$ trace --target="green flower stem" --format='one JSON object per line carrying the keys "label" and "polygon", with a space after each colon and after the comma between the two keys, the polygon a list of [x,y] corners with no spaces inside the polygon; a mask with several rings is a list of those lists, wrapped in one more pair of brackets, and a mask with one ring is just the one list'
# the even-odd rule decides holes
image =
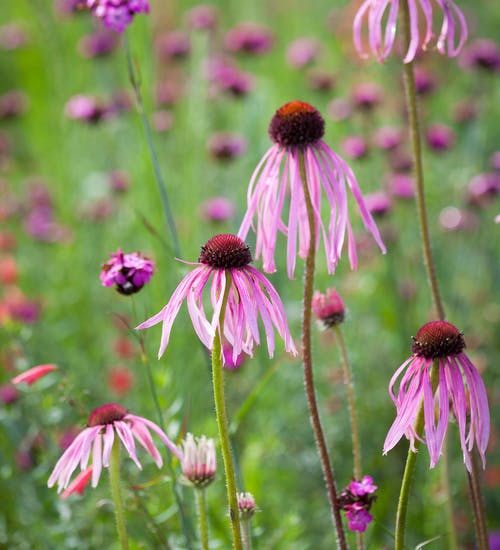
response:
{"label": "green flower stem", "polygon": [[225,312],[230,287],[232,283],[230,272],[226,269],[226,284],[219,321],[219,327],[216,332],[212,350],[212,377],[216,414],[225,471],[227,494],[234,550],[243,550],[236,491],[236,486],[235,473],[231,451],[229,436],[227,415],[225,402],[221,339],[220,333],[223,331]]}
{"label": "green flower stem", "polygon": [[[406,517],[411,486],[415,470],[418,450],[421,444],[419,438],[422,436],[424,428],[424,408],[422,403],[419,409],[414,426],[414,430],[417,437],[414,442],[415,451],[409,448],[398,501],[396,522],[395,535],[395,550],[404,550],[404,542],[406,522]],[[439,378],[439,366],[436,360],[432,364],[430,376],[433,392],[435,391]]]}
{"label": "green flower stem", "polygon": [[199,522],[200,538],[202,550],[208,550],[209,548],[208,528],[207,524],[206,501],[206,494],[204,488],[194,488],[195,495],[198,519]]}
{"label": "green flower stem", "polygon": [[310,415],[310,419],[321,464],[337,537],[337,546],[342,550],[347,550],[347,545],[344,529],[337,500],[337,494],[334,475],[320,418],[316,399],[313,375],[311,336],[311,321],[312,301],[314,286],[316,231],[313,208],[308,188],[303,152],[299,152],[300,171],[307,211],[310,236],[310,243],[305,265],[302,329],[302,347],[305,391]]}
{"label": "green flower stem", "polygon": [[[355,399],[354,384],[343,333],[340,325],[335,325],[334,330],[340,349],[342,366],[344,379],[344,384],[346,388],[348,397],[348,406],[351,428],[353,460],[353,477],[360,481],[362,476],[360,443],[359,432],[355,404]],[[358,550],[364,550],[363,533],[357,530],[356,535],[357,546]]]}
{"label": "green flower stem", "polygon": [[109,476],[111,493],[114,505],[116,525],[118,535],[122,550],[128,550],[128,541],[121,490],[120,469],[120,442],[119,437],[115,435],[109,462]]}
{"label": "green flower stem", "polygon": [[242,532],[243,546],[244,550],[251,550],[250,524],[250,519],[245,519],[247,520],[242,520]]}
{"label": "green flower stem", "polygon": [[155,177],[158,187],[166,220],[172,237],[173,250],[176,257],[181,257],[181,251],[176,227],[165,184],[161,171],[158,158],[154,144],[150,125],[145,110],[140,87],[140,79],[137,77],[127,36],[125,32],[124,39],[124,43],[126,55],[129,78],[133,88],[136,100],[138,112],[142,122],[153,166]]}

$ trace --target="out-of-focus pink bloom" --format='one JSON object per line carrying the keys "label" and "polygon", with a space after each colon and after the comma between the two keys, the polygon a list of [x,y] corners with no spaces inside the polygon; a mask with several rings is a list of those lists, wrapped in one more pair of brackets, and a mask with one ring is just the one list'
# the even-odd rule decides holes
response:
{"label": "out-of-focus pink bloom", "polygon": [[12,384],[19,384],[24,383],[28,385],[32,385],[38,380],[54,370],[58,369],[57,365],[51,364],[44,364],[32,368],[28,370],[13,378],[11,381]]}
{"label": "out-of-focus pink bloom", "polygon": [[455,134],[452,128],[443,124],[437,123],[430,126],[429,127],[426,132],[426,139],[430,148],[436,151],[441,151],[448,150],[455,142]]}
{"label": "out-of-focus pink bloom", "polygon": [[110,391],[115,395],[120,397],[126,395],[132,388],[134,384],[134,376],[131,370],[126,367],[118,367],[114,367],[109,371],[107,379],[107,384]]}
{"label": "out-of-focus pink bloom", "polygon": [[490,156],[489,163],[490,161],[490,166],[495,170],[500,171],[500,151],[496,151]]}
{"label": "out-of-focus pink bloom", "polygon": [[402,199],[412,199],[415,195],[415,186],[413,178],[411,175],[403,173],[394,173],[389,176],[388,181],[388,187],[391,194],[396,197]]}
{"label": "out-of-focus pink bloom", "polygon": [[353,480],[348,487],[351,493],[356,496],[362,496],[376,492],[377,486],[373,484],[373,478],[370,476],[364,476],[361,481]]}
{"label": "out-of-focus pink bloom", "polygon": [[184,31],[178,30],[173,30],[158,37],[156,41],[156,50],[160,58],[167,61],[178,59],[184,59],[189,55],[191,46],[189,36]]}
{"label": "out-of-focus pink bloom", "polygon": [[131,23],[135,15],[141,13],[149,13],[150,9],[148,0],[86,0],[87,7],[91,9],[93,15],[102,20],[105,26],[112,29],[117,32],[124,32],[126,27]]}
{"label": "out-of-focus pink bloom", "polygon": [[229,220],[234,217],[235,211],[234,203],[230,200],[224,197],[213,197],[202,203],[200,207],[200,212],[205,220],[213,222],[224,222]]}
{"label": "out-of-focus pink bloom", "polygon": [[[432,321],[422,326],[413,339],[412,354],[397,370],[389,383],[389,392],[397,410],[397,416],[388,433],[383,448],[384,455],[390,451],[404,435],[410,440],[410,448],[415,452],[415,441],[419,436],[414,432],[415,421],[422,402],[424,407],[425,431],[425,440],[430,456],[430,468],[435,467],[438,463],[447,429],[451,409],[457,421],[464,461],[467,468],[471,472],[470,453],[475,443],[485,467],[485,454],[490,434],[490,417],[486,389],[478,371],[464,352],[465,344],[462,333],[451,323],[444,321]],[[435,393],[432,386],[430,372],[434,361],[438,370],[438,380]],[[404,373],[399,383],[399,392],[395,396],[393,388],[402,373]],[[439,408],[436,414],[436,402]]]}
{"label": "out-of-focus pink bloom", "polygon": [[132,341],[124,337],[117,337],[113,344],[113,350],[116,355],[122,359],[134,359],[137,355],[137,349]]}
{"label": "out-of-focus pink bloom", "polygon": [[66,104],[65,109],[65,113],[68,118],[85,121],[86,122],[95,124],[105,117],[108,111],[104,105],[91,96],[85,95],[74,95]]}
{"label": "out-of-focus pink bloom", "polygon": [[377,129],[374,133],[372,137],[372,141],[374,146],[380,149],[385,150],[393,150],[401,144],[403,139],[402,134],[401,128],[392,126],[384,126]]}
{"label": "out-of-focus pink bloom", "polygon": [[476,39],[467,46],[464,50],[460,60],[462,67],[470,69],[483,69],[481,70],[496,72],[500,70],[500,46],[492,40],[486,39]]}
{"label": "out-of-focus pink bloom", "polygon": [[28,39],[27,35],[25,31],[21,26],[16,23],[8,23],[0,27],[0,50],[14,50],[20,48],[28,43]]}
{"label": "out-of-focus pink bloom", "polygon": [[247,141],[243,136],[236,134],[225,132],[218,132],[211,135],[208,140],[207,145],[208,150],[211,156],[219,160],[226,161],[231,160],[236,157],[241,155],[247,150]]}
{"label": "out-of-focus pink bloom", "polygon": [[436,79],[428,69],[420,65],[417,65],[414,70],[415,85],[417,93],[421,96],[425,96],[429,95],[436,89],[437,85]]}
{"label": "out-of-focus pink bloom", "polygon": [[458,123],[466,123],[471,121],[477,118],[478,112],[478,107],[473,99],[466,99],[459,102],[454,105],[453,110],[452,116],[454,121]]}
{"label": "out-of-focus pink bloom", "polygon": [[78,50],[83,57],[88,58],[104,57],[115,51],[119,44],[116,33],[111,32],[105,29],[100,29],[96,32],[88,35],[81,38],[78,44]]}
{"label": "out-of-focus pink bloom", "polygon": [[[243,240],[253,225],[253,220],[256,216],[256,257],[262,256],[264,271],[273,273],[276,269],[274,257],[278,231],[287,234],[287,269],[289,278],[293,279],[298,245],[298,256],[306,258],[309,247],[309,227],[302,178],[300,174],[300,158],[303,157],[307,184],[313,208],[317,239],[315,244],[318,249],[322,237],[326,255],[328,272],[333,273],[343,250],[346,233],[350,263],[353,269],[358,265],[355,242],[347,207],[347,187],[353,193],[365,227],[371,234],[381,249],[385,254],[385,248],[375,223],[367,209],[356,179],[350,167],[322,139],[324,132],[324,121],[320,113],[310,104],[299,101],[291,101],[277,110],[269,125],[269,134],[274,144],[265,154],[252,175],[248,191],[248,207],[238,234]],[[321,217],[323,193],[329,204],[330,218],[327,227]],[[288,220],[284,219],[285,198],[288,193],[290,197]]]}
{"label": "out-of-focus pink bloom", "polygon": [[367,145],[365,139],[360,136],[355,135],[351,136],[348,136],[342,141],[340,146],[341,150],[346,157],[353,159],[358,159],[362,158],[366,156],[368,151]]}
{"label": "out-of-focus pink bloom", "polygon": [[17,263],[14,257],[9,255],[10,256],[0,256],[0,283],[6,285],[15,283],[17,281],[18,275]]}
{"label": "out-of-focus pink bloom", "polygon": [[189,27],[196,30],[208,30],[212,29],[216,26],[218,17],[217,16],[217,12],[215,7],[211,5],[200,5],[194,7],[186,13],[186,20]]}
{"label": "out-of-focus pink bloom", "polygon": [[359,109],[364,110],[371,110],[381,103],[383,95],[383,90],[376,82],[365,82],[356,85],[352,90],[351,95],[354,106]]}
{"label": "out-of-focus pink bloom", "polygon": [[41,308],[39,302],[37,301],[27,299],[18,289],[14,289],[15,291],[8,295],[5,300],[3,306],[4,306],[8,317],[14,321],[26,324],[31,324],[37,322],[39,318]]}
{"label": "out-of-focus pink bloom", "polygon": [[466,200],[469,204],[480,207],[484,207],[490,204],[495,197],[500,194],[500,173],[496,172],[486,172],[475,176],[472,178],[467,187],[466,196]]}
{"label": "out-of-focus pink bloom", "polygon": [[142,466],[137,457],[135,439],[150,455],[159,469],[164,462],[148,430],[152,430],[176,457],[182,460],[182,453],[159,427],[148,419],[131,414],[126,409],[115,403],[109,403],[93,410],[89,416],[88,427],[82,430],[58,461],[48,481],[48,487],[52,487],[57,483],[59,493],[68,487],[73,472],[79,465],[81,470],[86,470],[92,452],[92,487],[96,487],[103,467],[108,467],[111,453],[115,438],[119,437],[129,456],[141,471]]}
{"label": "out-of-focus pink bloom", "polygon": [[252,493],[246,492],[237,493],[237,500],[239,513],[242,520],[249,520],[255,513],[257,511],[256,506],[255,499]]}
{"label": "out-of-focus pink bloom", "polygon": [[312,310],[320,322],[321,321],[328,329],[344,321],[345,315],[345,307],[342,299],[334,287],[327,289],[325,295],[318,291],[315,291],[312,301]]}
{"label": "out-of-focus pink bloom", "polygon": [[179,80],[168,79],[170,80],[165,80],[159,83],[156,92],[156,98],[158,105],[167,107],[171,107],[175,105],[180,99],[184,95],[184,90],[182,85]]}
{"label": "out-of-focus pink bloom", "polygon": [[0,96],[0,119],[7,119],[14,118],[25,112],[28,106],[28,98],[24,92],[20,90],[12,90]]}
{"label": "out-of-focus pink bloom", "polygon": [[76,438],[80,431],[80,427],[76,426],[71,426],[62,433],[58,441],[60,449],[66,450]]}
{"label": "out-of-focus pink bloom", "polygon": [[313,68],[306,72],[307,84],[312,90],[323,91],[331,91],[335,87],[336,81],[335,76],[328,71],[321,69],[317,68]]}
{"label": "out-of-focus pink bloom", "polygon": [[317,59],[321,51],[321,44],[316,39],[305,37],[294,40],[289,46],[287,47],[286,57],[287,61],[290,66],[297,69],[302,69]]}
{"label": "out-of-focus pink bloom", "polygon": [[174,117],[171,111],[163,109],[159,109],[152,113],[152,124],[155,131],[160,132],[166,132],[172,128],[174,121]]}
{"label": "out-of-focus pink bloom", "polygon": [[75,493],[82,495],[92,476],[93,469],[91,465],[84,470],[81,471],[76,477],[61,494],[60,497],[62,499],[66,499],[71,495]]}
{"label": "out-of-focus pink bloom", "polygon": [[[368,26],[367,32],[369,49],[381,63],[390,55],[395,41],[397,28],[399,4],[399,0],[364,0],[355,16],[353,24],[354,41],[355,47],[359,55],[364,58],[368,57],[363,45],[362,35],[363,29],[363,21],[367,16]],[[453,0],[434,0],[443,19],[436,46],[439,53],[451,57],[458,55],[467,37],[467,24],[464,16]],[[432,5],[430,0],[408,0],[408,5],[410,20],[410,41],[403,60],[405,64],[413,61],[420,48],[424,50],[429,48],[434,37]],[[423,34],[419,28],[419,11],[422,12],[425,29]]]}
{"label": "out-of-focus pink bloom", "polygon": [[340,99],[335,99],[330,102],[327,107],[327,112],[329,116],[332,120],[339,121],[349,118],[352,113],[352,106],[350,102],[346,99],[338,98]]}
{"label": "out-of-focus pink bloom", "polygon": [[225,40],[226,47],[229,51],[236,52],[243,52],[249,54],[262,54],[270,50],[274,43],[274,37],[271,31],[266,28],[254,23],[247,22],[237,25],[226,33]]}
{"label": "out-of-focus pink bloom", "polygon": [[346,515],[348,522],[348,528],[353,531],[365,532],[367,525],[372,521],[373,517],[365,508],[362,504],[354,503],[354,504],[346,508]]}
{"label": "out-of-focus pink bloom", "polygon": [[219,57],[210,60],[207,65],[207,78],[213,83],[217,89],[224,92],[228,92],[237,97],[245,95],[251,91],[253,87],[253,77],[248,73],[239,70],[231,60]]}
{"label": "out-of-focus pink bloom", "polygon": [[182,445],[183,457],[181,463],[182,472],[184,479],[197,488],[203,488],[210,484],[214,479],[216,474],[216,456],[214,440],[203,435],[195,439],[191,433],[187,433]]}
{"label": "out-of-focus pink bloom", "polygon": [[129,189],[131,183],[128,173],[122,170],[114,170],[109,173],[109,185],[112,191],[119,193],[123,193]]}
{"label": "out-of-focus pink bloom", "polygon": [[408,172],[412,170],[413,164],[413,160],[411,154],[407,151],[400,148],[396,148],[395,150],[391,151],[388,159],[391,166],[394,171],[399,172]]}
{"label": "out-of-focus pink bloom", "polygon": [[389,195],[383,191],[376,192],[365,195],[365,203],[368,210],[374,217],[382,217],[389,213],[392,209],[392,201]]}
{"label": "out-of-focus pink bloom", "polygon": [[466,210],[462,210],[456,207],[448,206],[441,211],[439,215],[439,222],[442,228],[447,231],[466,230],[470,230],[477,226],[477,219],[475,214]]}
{"label": "out-of-focus pink bloom", "polygon": [[9,383],[8,384],[4,384],[0,386],[0,402],[5,405],[9,405],[15,402],[19,397],[19,392],[13,384]]}
{"label": "out-of-focus pink bloom", "polygon": [[116,286],[117,291],[125,295],[129,295],[138,292],[143,286],[149,282],[156,268],[153,262],[146,257],[142,256],[139,252],[125,254],[119,248],[117,253],[110,253],[111,259],[103,265],[100,277],[103,286]]}
{"label": "out-of-focus pink bloom", "polygon": [[[260,336],[257,321],[260,315],[264,326],[269,356],[273,356],[275,344],[274,327],[283,340],[287,351],[293,354],[297,353],[290,334],[283,304],[278,294],[267,278],[249,264],[252,260],[249,248],[238,236],[223,233],[212,238],[202,247],[197,267],[182,280],[167,304],[160,312],[137,327],[139,329],[148,328],[158,323],[163,323],[159,357],[163,354],[168,344],[173,323],[185,299],[195,332],[206,347],[212,351],[216,331],[220,331],[222,337],[233,346],[233,361],[243,351],[252,357],[254,345],[260,345]],[[211,279],[210,298],[213,309],[212,319],[208,320],[203,304],[203,292]],[[227,292],[227,301],[224,320],[224,326],[220,326],[220,317],[223,298]]]}

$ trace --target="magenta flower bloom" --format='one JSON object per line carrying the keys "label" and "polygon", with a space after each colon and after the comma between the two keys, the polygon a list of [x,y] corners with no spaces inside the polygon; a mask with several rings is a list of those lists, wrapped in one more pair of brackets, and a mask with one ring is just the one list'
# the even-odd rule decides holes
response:
{"label": "magenta flower bloom", "polygon": [[142,466],[137,457],[135,440],[150,454],[157,466],[161,468],[163,461],[161,456],[151,437],[150,430],[156,433],[161,440],[178,459],[182,461],[182,453],[156,424],[147,419],[128,413],[126,409],[115,403],[110,403],[94,409],[89,416],[88,427],[83,430],[66,450],[57,463],[48,481],[48,486],[51,487],[58,483],[58,493],[68,487],[72,474],[79,464],[81,471],[86,470],[92,451],[92,487],[96,487],[103,467],[108,467],[112,448],[116,435],[121,440],[130,458],[134,461],[138,468],[142,470]]}
{"label": "magenta flower bloom", "polygon": [[326,290],[325,295],[315,290],[312,301],[312,309],[318,320],[322,322],[327,329],[343,322],[345,317],[345,307],[341,297],[338,293],[335,288],[330,288]]}
{"label": "magenta flower bloom", "polygon": [[[172,325],[182,303],[186,299],[189,313],[196,333],[202,342],[211,351],[216,331],[220,329],[221,335],[233,348],[233,362],[242,351],[252,357],[254,344],[261,344],[257,320],[260,314],[265,331],[269,355],[273,356],[275,343],[273,325],[284,341],[285,349],[293,354],[297,353],[289,331],[283,304],[277,292],[268,280],[257,270],[248,264],[253,260],[249,248],[239,237],[229,234],[221,234],[212,238],[202,247],[198,266],[182,280],[166,306],[157,314],[137,327],[139,329],[148,328],[163,321],[161,341],[158,357],[162,356],[168,344]],[[213,310],[212,320],[208,319],[203,306],[203,292],[211,277],[210,297]],[[223,296],[228,292],[224,326],[220,327],[220,318]]]}
{"label": "magenta flower bloom", "polygon": [[348,528],[353,531],[365,532],[367,526],[373,518],[369,511],[376,498],[374,494],[378,487],[373,484],[373,478],[370,476],[365,476],[359,481],[354,479],[341,493],[338,500],[340,508],[345,511],[348,522]]}
{"label": "magenta flower bloom", "polygon": [[[410,16],[410,43],[403,59],[404,63],[409,63],[414,59],[419,49],[427,49],[434,37],[433,28],[433,9],[432,2],[436,2],[438,10],[442,13],[443,21],[437,40],[436,47],[440,54],[452,57],[458,55],[467,37],[467,25],[464,15],[452,0],[408,0],[408,4]],[[362,41],[363,20],[367,15],[368,23],[368,44],[371,51],[381,63],[387,58],[391,52],[395,41],[399,6],[399,0],[364,0],[354,19],[353,28],[355,47],[361,57],[367,57]],[[419,26],[419,8],[423,15],[425,30],[422,38]]]}
{"label": "magenta flower bloom", "polygon": [[[256,235],[256,258],[262,256],[264,272],[276,272],[274,256],[278,231],[287,235],[287,265],[289,279],[294,275],[298,238],[298,255],[305,259],[309,246],[309,227],[300,168],[300,158],[303,154],[308,187],[313,207],[318,249],[322,235],[326,254],[328,271],[332,274],[340,258],[347,232],[349,258],[353,270],[357,265],[357,257],[353,232],[348,214],[347,199],[347,186],[354,195],[365,227],[372,235],[381,249],[385,254],[385,249],[374,221],[367,209],[354,174],[345,161],[330,149],[322,139],[324,132],[324,120],[318,111],[308,103],[293,100],[279,108],[271,121],[268,134],[275,143],[265,154],[252,175],[248,191],[248,207],[238,234],[243,240],[252,226],[253,218],[257,216]],[[322,192],[326,195],[330,217],[328,227],[322,222]],[[291,196],[287,222],[284,218],[283,211],[287,193]]]}
{"label": "magenta flower bloom", "polygon": [[125,295],[129,295],[138,292],[151,278],[156,268],[153,262],[147,258],[142,256],[139,252],[124,254],[122,250],[118,248],[118,252],[110,255],[112,259],[103,264],[100,278],[103,286],[109,287],[115,285],[118,292]]}
{"label": "magenta flower bloom", "polygon": [[365,532],[367,525],[372,521],[373,517],[364,507],[361,503],[355,503],[347,508],[346,509],[346,516],[348,520],[348,528],[353,531]]}
{"label": "magenta flower bloom", "polygon": [[225,39],[225,44],[227,49],[232,52],[243,52],[249,54],[254,54],[258,55],[266,52],[271,49],[274,43],[274,36],[268,29],[251,22],[245,22],[236,26],[227,32]]}
{"label": "magenta flower bloom", "polygon": [[351,493],[356,496],[362,496],[374,493],[378,487],[373,484],[373,478],[370,476],[365,476],[359,481],[353,480],[348,487]]}
{"label": "magenta flower bloom", "polygon": [[88,9],[90,8],[94,16],[102,20],[105,26],[112,29],[117,32],[124,32],[125,28],[131,23],[135,14],[144,13],[149,13],[150,7],[147,0],[86,0]]}
{"label": "magenta flower bloom", "polygon": [[[415,441],[418,437],[414,430],[415,420],[423,399],[425,424],[425,439],[430,457],[430,468],[436,466],[440,456],[449,419],[450,407],[457,421],[464,460],[467,469],[471,471],[470,453],[475,443],[485,467],[485,454],[490,432],[490,419],[487,396],[484,384],[477,370],[464,352],[465,344],[462,333],[453,325],[445,321],[433,321],[422,326],[414,338],[411,357],[400,366],[390,381],[389,390],[392,399],[397,409],[397,416],[388,433],[383,448],[384,455],[391,450],[404,434],[410,441],[411,450],[415,450]],[[434,395],[429,372],[435,359],[439,369],[438,384]],[[404,373],[399,384],[399,392],[396,397],[392,389],[403,371]]]}
{"label": "magenta flower bloom", "polygon": [[215,196],[203,202],[200,206],[200,214],[207,221],[216,223],[221,222],[225,222],[231,219],[235,213],[235,206],[232,201],[222,196]]}

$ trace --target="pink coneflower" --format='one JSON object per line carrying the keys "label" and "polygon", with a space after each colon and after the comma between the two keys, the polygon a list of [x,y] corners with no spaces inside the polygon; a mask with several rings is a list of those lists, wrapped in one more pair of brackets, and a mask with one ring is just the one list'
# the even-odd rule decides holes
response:
{"label": "pink coneflower", "polygon": [[129,295],[138,292],[151,278],[156,268],[153,262],[138,252],[124,254],[122,250],[118,248],[118,252],[110,254],[111,259],[103,265],[100,277],[103,286],[116,286],[117,291],[125,295]]}
{"label": "pink coneflower", "polygon": [[[248,208],[238,234],[240,238],[245,238],[252,224],[253,218],[257,216],[256,236],[256,257],[263,256],[264,272],[276,272],[274,257],[278,230],[287,235],[287,265],[289,278],[293,278],[295,267],[298,238],[299,257],[305,258],[309,247],[309,227],[299,160],[303,154],[307,184],[313,207],[317,238],[316,249],[322,234],[326,254],[328,271],[332,274],[340,258],[347,231],[348,249],[351,267],[355,268],[357,264],[355,242],[347,207],[347,186],[351,190],[358,205],[365,228],[371,233],[381,249],[385,254],[385,249],[374,221],[366,207],[355,177],[350,167],[322,139],[324,132],[324,120],[318,111],[307,102],[292,101],[279,108],[270,123],[269,134],[274,144],[265,154],[252,175],[248,192]],[[326,194],[330,214],[329,224],[326,228],[321,216],[322,191]],[[286,193],[290,193],[290,204],[287,223],[282,217]]]}
{"label": "pink coneflower", "polygon": [[[186,299],[189,313],[196,333],[207,349],[212,350],[216,330],[220,330],[221,334],[233,347],[233,355],[234,361],[242,351],[253,356],[253,347],[261,342],[257,320],[260,315],[264,326],[269,354],[272,358],[275,349],[273,325],[284,342],[286,351],[296,354],[296,350],[290,334],[283,305],[277,292],[268,280],[257,270],[248,264],[253,260],[249,248],[239,237],[229,234],[220,234],[210,239],[202,248],[197,267],[182,280],[166,306],[157,314],[137,327],[139,329],[148,328],[163,321],[161,341],[158,357],[162,355],[167,347],[173,322],[184,300]],[[212,277],[210,296],[213,312],[212,320],[208,319],[203,306],[203,291]],[[225,293],[227,293],[227,302],[223,327],[219,326],[222,304]]]}
{"label": "pink coneflower", "polygon": [[[424,407],[425,429],[425,438],[430,457],[430,468],[436,466],[440,456],[449,419],[450,407],[457,421],[465,465],[471,471],[470,453],[475,442],[485,467],[485,453],[488,442],[490,429],[490,418],[486,390],[478,371],[464,352],[465,344],[462,333],[451,323],[444,321],[433,321],[422,326],[414,338],[411,357],[400,366],[390,381],[389,390],[392,399],[397,409],[397,416],[387,435],[383,450],[384,454],[391,450],[404,435],[409,439],[412,450],[415,450],[415,439],[420,439],[413,427],[422,402]],[[439,369],[437,386],[434,394],[430,374],[431,366],[435,360]],[[399,392],[397,396],[393,393],[393,387],[403,370],[405,372],[399,384]],[[469,416],[469,429],[466,436],[467,416]]]}
{"label": "pink coneflower", "polygon": [[147,419],[128,413],[126,409],[115,403],[109,403],[93,410],[89,416],[88,425],[75,439],[67,449],[57,463],[48,481],[49,488],[58,483],[58,493],[68,486],[72,474],[79,464],[82,471],[86,469],[92,451],[92,487],[96,487],[103,467],[108,467],[112,448],[116,435],[121,440],[130,458],[134,461],[138,468],[142,470],[142,466],[137,457],[135,439],[150,454],[157,466],[161,468],[163,461],[161,456],[151,437],[150,430],[156,433],[161,440],[174,455],[181,460],[183,454],[169,439],[165,433],[155,424]]}
{"label": "pink coneflower", "polygon": [[232,52],[243,52],[249,54],[262,54],[271,49],[274,43],[274,37],[271,31],[266,28],[251,22],[245,22],[239,24],[227,32],[225,39],[225,44],[227,49]]}
{"label": "pink coneflower", "polygon": [[[467,37],[467,25],[464,15],[452,0],[407,0],[410,19],[410,42],[403,59],[404,63],[409,63],[414,59],[419,49],[428,49],[434,37],[433,28],[433,11],[432,2],[436,2],[438,10],[442,13],[443,20],[436,47],[440,54],[452,57],[458,55]],[[387,58],[391,52],[395,41],[399,7],[399,0],[364,0],[354,19],[353,25],[354,41],[355,47],[361,57],[367,57],[362,41],[363,20],[367,15],[368,23],[368,44],[371,51],[381,63]],[[419,27],[419,7],[425,23],[425,31],[423,35]]]}
{"label": "pink coneflower", "polygon": [[126,27],[131,23],[135,15],[141,13],[149,13],[150,9],[148,0],[86,0],[87,7],[91,9],[93,15],[102,20],[105,26],[112,29],[117,32],[124,32]]}
{"label": "pink coneflower", "polygon": [[343,322],[345,317],[345,307],[341,297],[338,293],[335,288],[328,288],[324,294],[318,291],[315,291],[312,301],[312,309],[318,320],[321,321],[326,328],[330,328]]}
{"label": "pink coneflower", "polygon": [[370,476],[365,476],[360,480],[353,480],[341,493],[338,500],[340,506],[346,513],[346,517],[348,521],[348,528],[353,531],[364,532],[367,526],[373,518],[369,511],[373,503],[376,499],[375,493],[377,486],[373,484],[373,478]]}
{"label": "pink coneflower", "polygon": [[214,440],[203,435],[195,439],[191,433],[187,433],[185,440],[183,442],[183,457],[181,463],[182,472],[185,479],[192,485],[197,488],[203,488],[210,484],[214,479],[216,474],[216,456]]}
{"label": "pink coneflower", "polygon": [[53,364],[45,364],[43,365],[39,365],[28,370],[13,378],[11,381],[12,384],[16,384],[25,383],[28,385],[32,385],[38,380],[59,367]]}

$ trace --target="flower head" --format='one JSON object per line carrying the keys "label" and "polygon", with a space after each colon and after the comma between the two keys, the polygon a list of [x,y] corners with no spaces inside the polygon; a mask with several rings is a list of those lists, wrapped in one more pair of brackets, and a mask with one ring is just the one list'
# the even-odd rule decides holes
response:
{"label": "flower head", "polygon": [[[434,37],[433,28],[433,3],[437,4],[437,8],[442,14],[443,20],[439,35],[437,39],[436,47],[440,54],[452,57],[458,55],[467,37],[467,25],[464,15],[452,0],[408,0],[408,6],[410,21],[410,41],[407,50],[404,55],[403,63],[409,63],[414,59],[419,49],[427,49]],[[395,41],[399,6],[399,0],[364,0],[355,16],[353,24],[354,44],[357,51],[361,57],[368,57],[362,45],[362,36],[363,20],[367,15],[368,23],[368,43],[371,51],[381,63],[388,57],[392,50]],[[422,32],[419,28],[419,8],[423,15],[425,30],[422,38]]]}
{"label": "flower head", "polygon": [[[451,323],[444,321],[433,321],[422,326],[414,338],[411,357],[400,366],[390,381],[389,391],[397,410],[397,416],[388,433],[384,445],[384,454],[391,450],[404,435],[410,440],[411,448],[415,451],[415,439],[420,439],[414,429],[415,421],[423,399],[425,427],[425,441],[429,450],[431,468],[436,466],[440,456],[449,419],[450,407],[458,424],[463,455],[467,470],[471,469],[470,453],[475,443],[484,464],[490,429],[490,419],[487,396],[484,384],[476,368],[464,352],[465,344],[462,333]],[[430,373],[433,362],[438,370],[437,386],[433,388]],[[398,395],[394,395],[393,388],[402,372]]]}
{"label": "flower head", "polygon": [[345,314],[345,307],[341,298],[335,288],[327,288],[325,295],[318,291],[315,291],[312,301],[312,309],[319,321],[323,323],[325,327],[330,328],[344,321]]}
{"label": "flower head", "polygon": [[[267,152],[253,173],[248,189],[248,208],[238,234],[240,238],[245,238],[256,215],[256,257],[263,256],[264,271],[273,273],[276,269],[274,259],[278,230],[287,235],[287,262],[289,278],[293,278],[296,260],[297,238],[300,257],[305,258],[309,248],[310,234],[301,171],[302,158],[309,192],[314,212],[314,220],[316,228],[316,249],[322,235],[326,254],[328,271],[332,274],[340,258],[347,232],[348,248],[351,267],[356,268],[357,260],[354,237],[347,209],[347,186],[351,190],[359,207],[365,227],[371,233],[384,253],[385,249],[374,221],[366,207],[354,174],[345,161],[333,152],[322,139],[324,132],[324,121],[320,113],[310,104],[300,101],[292,101],[279,108],[270,122],[269,134],[274,144]],[[328,226],[321,221],[322,192],[326,195],[330,217]],[[288,221],[284,219],[283,210],[287,191],[290,195]]]}
{"label": "flower head", "polygon": [[183,457],[181,464],[183,475],[186,480],[195,487],[200,488],[205,487],[212,482],[215,477],[216,471],[216,457],[214,440],[203,436],[195,439],[191,433],[188,433],[183,443]]}
{"label": "flower head", "polygon": [[255,514],[256,508],[255,500],[253,494],[248,492],[237,493],[237,499],[238,507],[240,518],[244,520],[248,520]]}
{"label": "flower head", "polygon": [[[264,327],[270,357],[275,349],[273,326],[284,341],[286,350],[296,355],[296,350],[290,335],[283,305],[277,292],[268,280],[257,270],[249,265],[252,259],[249,247],[237,236],[229,234],[221,234],[213,237],[202,247],[197,267],[182,280],[168,303],[160,312],[137,327],[142,330],[163,321],[161,342],[158,356],[161,357],[167,347],[173,322],[185,298],[195,332],[206,347],[212,351],[216,330],[220,330],[222,336],[233,348],[233,361],[243,352],[253,356],[253,345],[261,343],[257,320],[260,314]],[[212,320],[208,319],[203,306],[203,292],[211,277],[210,299],[213,309]],[[223,327],[219,327],[222,305],[227,293],[227,302]]]}
{"label": "flower head", "polygon": [[127,26],[131,23],[135,14],[144,13],[149,13],[150,9],[148,0],[86,0],[88,9],[90,8],[94,16],[102,20],[105,26],[112,29],[117,32],[123,32]]}
{"label": "flower head", "polygon": [[161,440],[176,457],[182,460],[182,453],[156,424],[147,419],[128,413],[126,409],[115,403],[110,403],[92,410],[88,420],[88,426],[77,436],[58,461],[48,481],[48,486],[52,487],[57,481],[59,493],[68,486],[72,474],[79,464],[82,471],[86,469],[92,451],[92,487],[96,487],[103,467],[108,467],[112,448],[116,435],[121,440],[130,458],[134,461],[138,468],[142,470],[142,466],[137,457],[135,439],[151,456],[158,467],[162,466],[163,460],[151,437],[150,430],[156,433]]}
{"label": "flower head", "polygon": [[377,488],[373,483],[373,478],[370,476],[365,476],[359,481],[354,479],[341,493],[338,499],[339,507],[345,511],[348,522],[348,528],[353,531],[364,532],[368,524],[373,518],[369,511],[372,504],[377,498],[374,494]]}
{"label": "flower head", "polygon": [[124,254],[122,250],[118,248],[118,252],[110,255],[112,259],[103,264],[100,278],[103,286],[111,286],[115,285],[118,292],[125,295],[129,295],[138,292],[151,278],[156,269],[154,263],[147,258],[142,256],[139,252]]}

